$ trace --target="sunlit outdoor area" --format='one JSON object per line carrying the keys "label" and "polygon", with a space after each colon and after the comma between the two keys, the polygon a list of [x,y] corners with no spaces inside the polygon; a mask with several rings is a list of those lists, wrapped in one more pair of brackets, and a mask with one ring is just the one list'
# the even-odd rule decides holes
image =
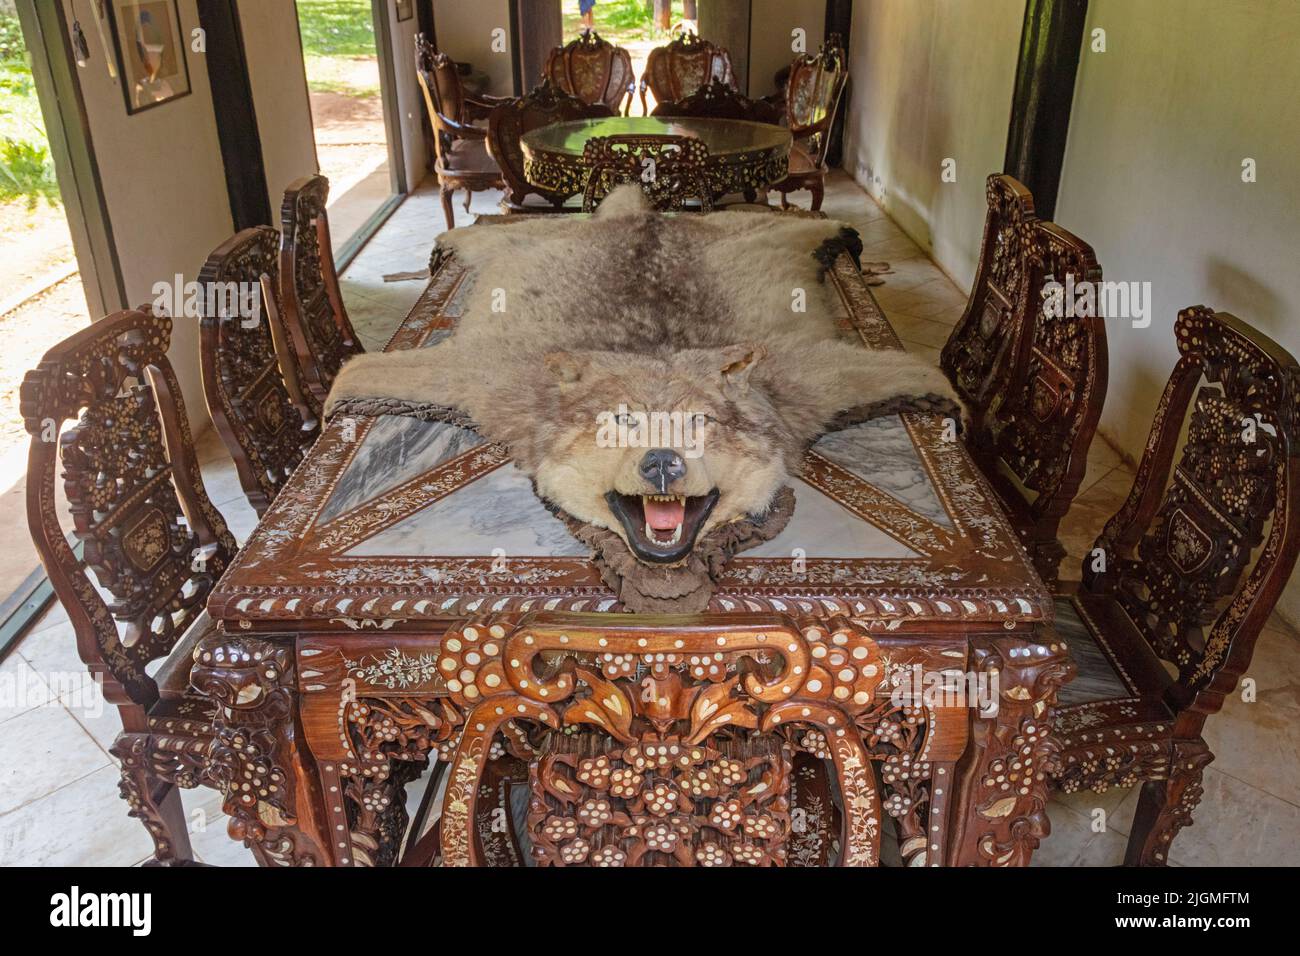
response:
{"label": "sunlit outdoor area", "polygon": [[296,0],[320,172],[330,180],[329,214],[340,244],[352,235],[391,194],[388,147],[386,142],[375,31],[371,0]]}

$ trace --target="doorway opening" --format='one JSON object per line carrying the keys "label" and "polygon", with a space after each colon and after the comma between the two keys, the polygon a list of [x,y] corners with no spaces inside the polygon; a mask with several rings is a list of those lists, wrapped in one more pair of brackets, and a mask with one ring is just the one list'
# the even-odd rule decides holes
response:
{"label": "doorway opening", "polygon": [[384,101],[385,65],[384,58],[386,22],[376,26],[376,5],[370,0],[296,0],[320,173],[330,180],[328,211],[335,247],[341,260],[348,258],[344,250],[357,245],[376,216],[390,206],[395,196],[404,191],[393,157],[401,153],[389,140]]}
{"label": "doorway opening", "polygon": [[13,595],[23,591],[39,561],[25,532],[25,473],[29,440],[19,409],[19,389],[26,371],[36,366],[49,347],[91,323],[92,318],[78,265],[66,209],[55,170],[53,152],[38,99],[31,57],[14,3],[0,2],[0,347],[0,521],[13,531],[0,558],[0,619],[7,617]]}

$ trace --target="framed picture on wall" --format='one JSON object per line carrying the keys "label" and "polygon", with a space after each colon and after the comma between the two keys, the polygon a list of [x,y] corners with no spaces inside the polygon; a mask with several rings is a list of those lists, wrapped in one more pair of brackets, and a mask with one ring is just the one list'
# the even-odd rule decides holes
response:
{"label": "framed picture on wall", "polygon": [[189,94],[191,90],[185,43],[181,30],[176,0],[109,0],[108,7],[128,114],[134,114]]}
{"label": "framed picture on wall", "polygon": [[408,20],[413,16],[415,0],[395,0],[397,19],[399,22]]}

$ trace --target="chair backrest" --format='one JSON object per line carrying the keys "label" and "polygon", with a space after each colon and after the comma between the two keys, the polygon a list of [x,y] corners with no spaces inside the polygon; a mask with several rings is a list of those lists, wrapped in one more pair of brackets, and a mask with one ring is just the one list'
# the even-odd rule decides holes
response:
{"label": "chair backrest", "polygon": [[693,137],[658,135],[629,134],[588,139],[584,147],[583,164],[590,171],[582,205],[585,212],[592,212],[600,201],[618,184],[638,182],[654,207],[662,211],[682,210],[690,199],[698,201],[704,212],[712,209],[712,195],[707,176],[708,150],[703,141]]}
{"label": "chair backrest", "polygon": [[434,134],[436,156],[440,163],[458,132],[457,127],[465,123],[465,95],[457,64],[446,54],[438,52],[422,33],[415,36],[417,77]]}
{"label": "chair backrest", "polygon": [[682,116],[742,120],[774,124],[779,124],[782,117],[782,110],[772,103],[748,98],[723,81],[715,78],[680,100],[660,102],[653,108],[652,115],[657,116],[677,117]]}
{"label": "chair backrest", "polygon": [[647,111],[646,89],[652,92],[657,102],[680,100],[715,78],[734,87],[735,78],[728,50],[700,38],[693,32],[685,31],[667,45],[652,49],[648,55],[644,72],[639,85],[643,113]]}
{"label": "chair backrest", "polygon": [[563,46],[554,48],[548,56],[542,75],[557,87],[588,105],[603,104],[614,113],[626,113],[631,106],[635,80],[630,52],[603,39],[594,31],[586,31],[578,38]]}
{"label": "chair backrest", "polygon": [[333,258],[326,205],[330,183],[324,176],[314,175],[294,181],[286,191],[281,212],[280,303],[283,316],[300,363],[303,384],[312,397],[313,413],[317,416],[344,361],[363,350],[345,310]]}
{"label": "chair backrest", "polygon": [[1088,450],[1100,419],[1108,382],[1108,361],[1105,323],[1094,297],[1103,276],[1091,246],[1053,223],[1036,222],[1026,245],[1025,271],[1032,311],[1021,324],[1019,341],[1009,350],[1012,365],[1004,394],[998,395],[970,438],[972,446],[988,449],[991,458],[1014,474],[1016,482],[999,482],[1002,497],[1020,502],[1017,511],[1033,523],[1027,540],[1046,579],[1054,580],[1063,549],[1055,542],[1058,526],[1078,491],[1086,471]]}
{"label": "chair backrest", "polygon": [[547,79],[540,85],[524,96],[494,108],[488,117],[487,148],[500,167],[507,186],[506,202],[519,207],[531,192],[559,206],[569,196],[540,189],[528,182],[524,169],[524,157],[520,142],[523,135],[536,128],[565,121],[612,116],[614,111],[604,103],[587,104]]}
{"label": "chair backrest", "polygon": [[[241,485],[259,516],[265,511],[319,433],[319,423],[302,393],[297,373],[298,360],[278,305],[280,233],[269,226],[258,226],[240,232],[212,252],[199,274],[199,287],[215,292],[207,298],[201,326],[201,349],[203,382],[210,416],[235,462]],[[249,303],[255,293],[258,311],[251,315],[231,306],[235,302]]]}
{"label": "chair backrest", "polygon": [[830,137],[829,133],[848,78],[847,56],[839,34],[830,34],[817,55],[809,54],[796,58],[791,65],[786,87],[786,122],[795,140],[806,140],[812,145],[812,156],[819,167],[824,163]]}
{"label": "chair backrest", "polygon": [[1037,222],[1031,192],[1011,176],[995,174],[988,177],[986,191],[988,208],[976,278],[965,310],[942,350],[939,364],[977,421],[987,412],[1011,370],[1010,350],[1019,342],[1019,331],[1031,308],[1028,276],[1024,265]]}
{"label": "chair backrest", "polygon": [[1126,502],[1105,527],[1083,566],[1084,588],[1116,599],[1154,653],[1177,669],[1178,678],[1166,691],[1166,700],[1176,712],[1214,713],[1249,665],[1257,636],[1292,573],[1300,545],[1300,524],[1294,519],[1300,503],[1295,435],[1300,397],[1300,366],[1285,349],[1233,316],[1199,306],[1182,310],[1174,326],[1180,358],[1162,394],[1135,483]]}
{"label": "chair backrest", "polygon": [[[50,349],[21,384],[21,413],[31,440],[26,489],[29,530],[52,586],[72,622],[81,659],[103,680],[107,700],[118,705],[148,707],[158,698],[158,688],[145,666],[171,653],[178,639],[203,611],[206,597],[237,551],[235,541],[205,493],[178,381],[166,357],[173,319],[143,311],[123,311],[98,321]],[[79,558],[60,525],[55,482],[60,457],[74,535],[85,549]]]}

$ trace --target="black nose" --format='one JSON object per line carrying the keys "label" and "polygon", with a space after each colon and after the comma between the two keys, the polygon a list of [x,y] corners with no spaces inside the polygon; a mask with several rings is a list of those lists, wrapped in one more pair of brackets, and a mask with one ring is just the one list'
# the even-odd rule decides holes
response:
{"label": "black nose", "polygon": [[669,485],[686,474],[686,466],[680,455],[671,449],[651,449],[643,457],[639,466],[640,475],[659,489],[661,493],[666,493]]}

